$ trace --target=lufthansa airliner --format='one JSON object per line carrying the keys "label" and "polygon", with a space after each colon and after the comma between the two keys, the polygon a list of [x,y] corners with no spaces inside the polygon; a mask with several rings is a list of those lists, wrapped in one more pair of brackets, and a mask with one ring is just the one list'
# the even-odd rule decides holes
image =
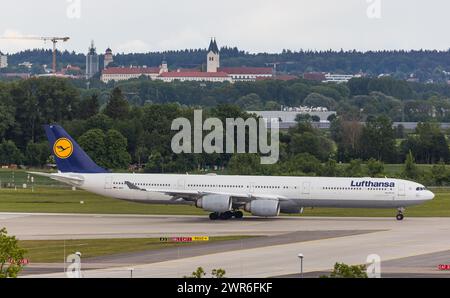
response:
{"label": "lufthansa airliner", "polygon": [[400,179],[380,178],[360,178],[265,176],[233,176],[209,174],[205,175],[151,174],[112,173],[99,166],[89,157],[69,134],[59,125],[44,126],[58,169],[58,173],[47,173],[31,172],[31,174],[44,176],[100,195],[134,202],[154,204],[189,204],[211,212],[209,216],[211,220],[220,219],[243,218],[243,209],[255,216],[264,217],[276,217],[281,213],[288,214],[301,213],[304,207],[369,208],[390,208],[397,209],[396,219],[401,221],[404,217],[403,213],[406,207],[421,204],[434,198],[434,194],[419,183]]}

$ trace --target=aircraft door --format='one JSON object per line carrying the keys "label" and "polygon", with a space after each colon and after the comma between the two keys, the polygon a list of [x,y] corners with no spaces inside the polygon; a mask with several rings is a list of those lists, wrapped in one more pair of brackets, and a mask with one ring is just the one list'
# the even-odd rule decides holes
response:
{"label": "aircraft door", "polygon": [[250,194],[254,193],[255,183],[254,182],[250,182],[249,185],[249,192]]}
{"label": "aircraft door", "polygon": [[107,189],[112,189],[112,182],[113,178],[111,177],[106,177],[105,179],[105,183],[104,188]]}
{"label": "aircraft door", "polygon": [[401,197],[405,196],[405,185],[404,183],[400,183],[398,187],[398,196]]}
{"label": "aircraft door", "polygon": [[177,181],[177,185],[178,189],[184,190],[185,188],[185,181],[184,179],[180,179]]}
{"label": "aircraft door", "polygon": [[302,197],[307,198],[309,198],[310,192],[310,182],[303,182],[302,185],[302,189],[301,194],[302,192]]}

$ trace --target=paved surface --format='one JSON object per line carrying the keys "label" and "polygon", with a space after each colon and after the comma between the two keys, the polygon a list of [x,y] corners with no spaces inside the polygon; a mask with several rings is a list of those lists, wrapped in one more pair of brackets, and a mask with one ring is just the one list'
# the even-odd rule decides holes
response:
{"label": "paved surface", "polygon": [[[217,236],[236,235],[258,235],[271,236],[300,231],[378,230],[395,229],[395,230],[421,228],[421,222],[434,223],[440,219],[420,218],[407,218],[402,222],[397,222],[394,217],[390,218],[331,218],[309,217],[283,217],[264,219],[266,218],[248,217],[242,220],[214,221],[209,220],[207,216],[178,216],[134,215],[88,215],[66,214],[30,214],[0,213],[0,226],[5,226],[10,234],[16,235],[19,239],[26,240],[87,239],[100,238],[121,238],[154,237],[189,236],[200,235]],[[442,220],[450,224],[450,218]]]}
{"label": "paved surface", "polygon": [[[159,237],[205,235],[266,235],[267,242],[264,246],[246,247],[239,249],[221,250],[200,255],[186,255],[179,258],[141,264],[134,266],[133,277],[181,277],[189,274],[199,266],[203,266],[207,272],[214,268],[225,268],[228,277],[263,277],[293,274],[299,271],[298,253],[304,253],[304,272],[322,272],[331,269],[336,261],[351,264],[364,264],[369,254],[378,254],[384,262],[410,257],[429,255],[450,250],[450,218],[407,218],[400,223],[393,218],[330,218],[308,217],[285,217],[273,219],[247,218],[243,220],[221,221],[210,221],[206,217],[190,216],[70,215],[26,214],[0,214],[0,225],[7,227],[10,233],[16,235],[21,239],[58,239],[132,237]],[[270,238],[279,235],[311,231],[359,231],[364,233],[348,235],[339,235],[331,238],[301,241],[283,242],[271,241]],[[83,273],[85,277],[129,277],[129,266],[116,266],[108,269],[86,270]],[[400,273],[406,274],[423,273],[423,265],[437,269],[437,265],[446,259],[444,255],[442,260],[433,257],[423,259],[423,264]],[[63,277],[63,274],[50,274],[49,277]]]}
{"label": "paved surface", "polygon": [[[83,259],[83,266],[84,270],[124,266],[135,266],[141,264],[148,264],[172,260],[230,251],[255,248],[283,244],[308,241],[368,233],[374,231],[367,231],[359,230],[357,231],[304,231],[272,236],[261,236],[236,240],[214,242],[210,243],[206,242],[198,245],[181,246],[163,249],[151,250],[140,252],[124,253]],[[29,264],[21,274],[36,274],[64,272],[64,263],[58,264]]]}
{"label": "paved surface", "polygon": [[[386,278],[397,278],[395,277],[404,278],[450,278],[450,271],[439,270],[438,265],[443,265],[445,264],[450,265],[450,250],[441,251],[441,252],[426,254],[386,261],[381,263],[381,277]],[[315,278],[324,275],[329,275],[330,271],[325,271],[321,272],[307,272],[302,276],[306,278]],[[299,278],[301,274],[292,274],[290,275],[278,276],[276,277]]]}

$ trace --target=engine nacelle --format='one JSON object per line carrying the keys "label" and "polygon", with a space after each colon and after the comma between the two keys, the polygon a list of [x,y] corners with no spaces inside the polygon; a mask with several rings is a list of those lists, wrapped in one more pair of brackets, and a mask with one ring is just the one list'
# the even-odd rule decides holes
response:
{"label": "engine nacelle", "polygon": [[208,195],[201,198],[196,201],[196,207],[201,208],[208,211],[215,212],[224,213],[222,212],[230,211],[232,208],[232,202],[231,197],[223,195]]}
{"label": "engine nacelle", "polygon": [[302,208],[295,203],[295,202],[288,200],[284,201],[281,201],[280,204],[280,211],[281,213],[290,214],[297,214],[302,213]]}
{"label": "engine nacelle", "polygon": [[280,204],[278,200],[254,200],[249,203],[246,204],[244,209],[248,212],[255,216],[268,217],[274,217],[279,215],[280,211]]}

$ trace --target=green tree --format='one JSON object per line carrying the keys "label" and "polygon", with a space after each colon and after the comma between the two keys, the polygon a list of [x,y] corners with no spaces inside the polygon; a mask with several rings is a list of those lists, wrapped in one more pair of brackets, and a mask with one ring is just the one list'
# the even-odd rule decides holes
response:
{"label": "green tree", "polygon": [[322,175],[328,177],[335,177],[340,176],[340,172],[338,167],[337,164],[336,160],[332,159],[329,159],[324,165]]}
{"label": "green tree", "polygon": [[308,175],[315,176],[321,175],[322,171],[323,171],[321,162],[314,156],[308,153],[300,153],[290,158],[284,162],[282,166],[283,170],[283,174],[287,174],[295,176],[296,175],[303,176]]}
{"label": "green tree", "polygon": [[198,267],[190,276],[183,276],[186,278],[202,278],[206,276],[206,273],[202,267]]}
{"label": "green tree", "polygon": [[92,158],[94,162],[103,167],[108,167],[109,165],[107,157],[107,145],[105,142],[105,136],[104,132],[100,129],[91,129],[82,135],[78,140],[79,144],[88,155]]}
{"label": "green tree", "polygon": [[382,177],[384,173],[384,164],[380,161],[375,160],[375,159],[372,158],[368,160],[367,165],[367,171],[369,176],[372,177]]}
{"label": "green tree", "polygon": [[80,102],[80,118],[85,119],[87,119],[94,116],[98,114],[100,106],[98,95],[98,94],[94,93],[89,97]]}
{"label": "green tree", "polygon": [[117,88],[114,88],[111,94],[110,99],[106,106],[105,111],[104,111],[106,115],[113,119],[125,119],[128,117],[129,109],[129,103],[124,97],[120,88],[116,87]]}
{"label": "green tree", "polygon": [[28,142],[25,153],[25,162],[28,166],[41,167],[46,164],[47,160],[50,156],[50,152],[49,147],[47,142],[39,143]]}
{"label": "green tree", "polygon": [[342,263],[335,263],[333,270],[329,276],[322,276],[320,277],[327,278],[368,278],[368,276],[366,272],[366,266],[364,265],[349,265]]}
{"label": "green tree", "polygon": [[223,269],[219,268],[217,269],[213,269],[211,275],[216,278],[224,278],[226,273],[227,272]]}
{"label": "green tree", "polygon": [[0,165],[19,164],[23,161],[23,157],[20,151],[16,146],[14,142],[10,140],[3,140],[0,144]]}
{"label": "green tree", "polygon": [[416,164],[415,163],[414,157],[411,151],[407,154],[402,174],[404,177],[414,179],[418,177],[419,175],[419,170]]}
{"label": "green tree", "polygon": [[15,121],[14,116],[15,115],[13,106],[4,104],[0,101],[0,138],[3,138],[7,130],[11,128],[14,124]]}
{"label": "green tree", "polygon": [[244,175],[248,175],[257,174],[261,172],[260,158],[257,154],[242,153],[238,154],[234,154],[231,158],[228,165],[227,169],[229,174]]}
{"label": "green tree", "polygon": [[108,165],[108,168],[115,169],[124,169],[128,167],[131,161],[131,157],[127,150],[127,140],[119,131],[112,129],[107,132],[105,136],[106,152],[106,157]]}
{"label": "green tree", "polygon": [[252,93],[247,95],[246,95],[239,98],[239,100],[235,103],[238,105],[243,109],[246,110],[261,110],[263,109],[263,105],[261,99],[258,94]]}
{"label": "green tree", "polygon": [[329,110],[333,110],[336,105],[336,103],[334,99],[323,95],[318,93],[310,93],[305,99],[303,103],[303,105],[310,107],[325,107],[329,109]]}
{"label": "green tree", "polygon": [[23,261],[25,256],[26,250],[20,247],[17,239],[13,236],[9,236],[5,227],[0,230],[0,278],[16,278],[20,272],[23,268]]}
{"label": "green tree", "polygon": [[145,172],[150,173],[162,173],[164,169],[164,160],[161,154],[157,151],[153,151],[149,157],[144,169]]}
{"label": "green tree", "polygon": [[450,174],[446,167],[445,163],[441,162],[432,166],[431,173],[432,177],[436,185],[441,186],[445,183],[448,183],[450,180]]}
{"label": "green tree", "polygon": [[345,169],[345,172],[347,176],[352,177],[359,177],[363,176],[362,163],[363,162],[359,159],[354,159],[353,161],[352,159]]}
{"label": "green tree", "polygon": [[376,160],[387,161],[394,161],[396,156],[395,151],[395,137],[394,130],[392,126],[392,121],[388,118],[384,116],[379,117],[374,119],[370,119],[363,128],[359,146],[361,149],[362,157],[365,159],[375,158]]}

